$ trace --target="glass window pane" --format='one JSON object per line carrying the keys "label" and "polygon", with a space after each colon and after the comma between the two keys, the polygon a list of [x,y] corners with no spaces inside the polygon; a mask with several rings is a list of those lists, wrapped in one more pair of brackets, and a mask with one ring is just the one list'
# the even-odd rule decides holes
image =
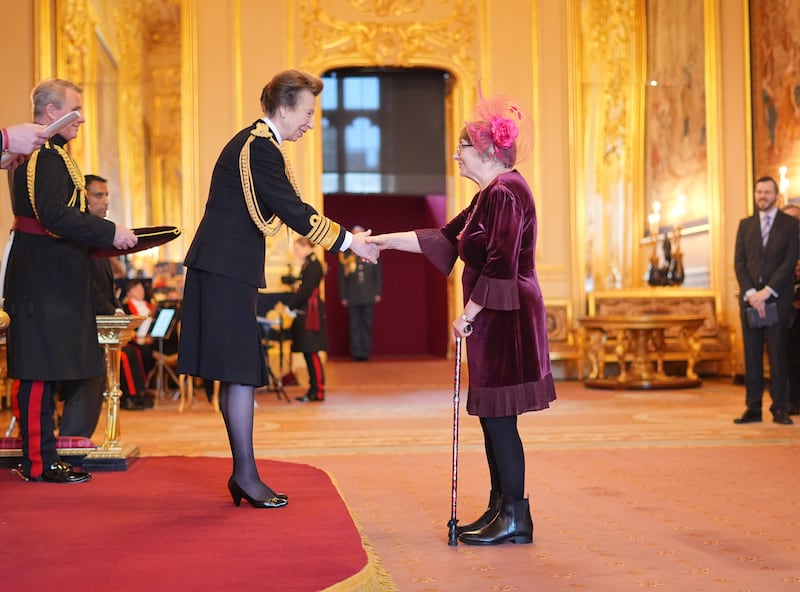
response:
{"label": "glass window pane", "polygon": [[338,156],[337,151],[338,135],[338,131],[335,127],[331,126],[328,118],[323,117],[321,121],[322,133],[323,163],[323,171],[333,171],[337,170]]}
{"label": "glass window pane", "polygon": [[339,174],[335,172],[327,172],[322,174],[322,190],[323,194],[336,193],[340,192]]}
{"label": "glass window pane", "polygon": [[381,193],[381,175],[378,173],[345,173],[344,178],[344,191],[347,193]]}
{"label": "glass window pane", "polygon": [[368,117],[358,117],[353,120],[352,124],[345,129],[345,144],[347,169],[359,171],[375,171],[379,169],[380,159],[380,130]]}
{"label": "glass window pane", "polygon": [[322,77],[322,79],[324,86],[321,96],[321,108],[324,110],[330,110],[337,109],[339,104],[338,95],[338,79],[334,76]]}
{"label": "glass window pane", "polygon": [[378,110],[380,102],[380,87],[378,77],[351,77],[343,79],[343,101],[345,109],[354,110]]}
{"label": "glass window pane", "polygon": [[325,75],[326,88],[322,95],[329,98],[322,105],[322,134],[323,170],[326,175],[323,181],[323,192],[372,193],[414,195],[443,194],[446,190],[446,171],[449,154],[445,154],[446,136],[445,122],[446,74],[438,70],[415,69],[388,69],[376,71],[354,68],[333,71]]}

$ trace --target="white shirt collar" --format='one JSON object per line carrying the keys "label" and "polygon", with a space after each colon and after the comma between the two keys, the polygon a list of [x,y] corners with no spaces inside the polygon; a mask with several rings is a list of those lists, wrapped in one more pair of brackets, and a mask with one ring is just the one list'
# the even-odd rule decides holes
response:
{"label": "white shirt collar", "polygon": [[777,211],[777,205],[774,205],[773,207],[766,211],[760,211],[759,214],[760,220],[763,222],[765,216],[770,216],[773,220]]}
{"label": "white shirt collar", "polygon": [[277,142],[280,144],[282,143],[282,137],[273,123],[269,118],[265,116],[262,119],[269,127],[273,133]]}

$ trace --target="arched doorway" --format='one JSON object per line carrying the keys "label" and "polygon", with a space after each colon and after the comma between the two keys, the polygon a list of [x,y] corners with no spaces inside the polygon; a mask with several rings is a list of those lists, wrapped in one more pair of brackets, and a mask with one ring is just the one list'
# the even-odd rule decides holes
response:
{"label": "arched doorway", "polygon": [[[322,100],[323,188],[325,214],[351,227],[358,224],[379,233],[441,226],[447,219],[446,194],[447,179],[446,104],[450,75],[445,71],[426,68],[345,68],[328,72],[322,75],[326,85]],[[419,255],[388,251],[381,256],[383,282],[382,299],[374,314],[372,355],[380,356],[445,356],[447,352],[447,280]],[[328,270],[325,282],[330,352],[334,356],[346,356],[349,352],[348,312],[339,298],[339,264],[336,255],[327,254]]]}

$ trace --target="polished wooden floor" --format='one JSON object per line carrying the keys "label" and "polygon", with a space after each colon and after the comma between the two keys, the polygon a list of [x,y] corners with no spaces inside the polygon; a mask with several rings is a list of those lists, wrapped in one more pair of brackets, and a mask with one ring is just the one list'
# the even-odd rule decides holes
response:
{"label": "polished wooden floor", "polygon": [[[328,394],[325,403],[299,403],[293,400],[305,390],[300,386],[287,388],[291,403],[264,389],[256,397],[254,444],[257,456],[310,464],[328,471],[399,590],[430,592],[446,590],[622,590],[658,587],[667,590],[800,590],[800,567],[796,534],[800,521],[800,473],[800,421],[791,427],[773,424],[765,406],[765,423],[742,426],[731,423],[743,410],[744,390],[727,378],[706,378],[701,388],[663,391],[591,390],[572,380],[557,383],[558,399],[550,409],[519,418],[528,462],[527,480],[536,527],[534,545],[507,545],[489,548],[448,547],[446,523],[450,516],[453,427],[453,369],[451,361],[436,359],[335,361],[327,362]],[[138,445],[142,456],[230,456],[223,421],[199,391],[191,409],[180,413],[169,392],[154,410],[121,412],[122,441]],[[462,523],[483,511],[488,488],[481,433],[477,421],[462,411],[459,424],[458,509]],[[220,476],[220,497],[225,497],[227,474]],[[101,442],[104,427],[102,419],[94,439]]]}

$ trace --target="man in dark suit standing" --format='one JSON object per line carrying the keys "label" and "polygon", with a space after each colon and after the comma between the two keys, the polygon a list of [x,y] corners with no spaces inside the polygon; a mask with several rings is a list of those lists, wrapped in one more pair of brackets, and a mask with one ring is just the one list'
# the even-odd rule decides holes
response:
{"label": "man in dark suit standing", "polygon": [[[772,403],[770,409],[775,423],[789,425],[793,423],[788,414],[788,396],[785,352],[788,339],[788,329],[792,310],[794,270],[798,255],[799,241],[797,220],[778,209],[778,184],[772,177],[761,177],[756,181],[754,198],[757,211],[754,215],[741,220],[736,235],[734,264],[741,297],[740,306],[745,362],[746,410],[742,416],[733,421],[738,424],[761,422],[764,384],[763,351],[766,343],[770,370],[770,392]],[[767,308],[775,305],[778,320],[764,326],[754,326],[753,319],[748,317],[748,309],[754,309],[750,314],[761,319],[767,318]]]}

